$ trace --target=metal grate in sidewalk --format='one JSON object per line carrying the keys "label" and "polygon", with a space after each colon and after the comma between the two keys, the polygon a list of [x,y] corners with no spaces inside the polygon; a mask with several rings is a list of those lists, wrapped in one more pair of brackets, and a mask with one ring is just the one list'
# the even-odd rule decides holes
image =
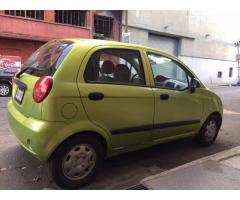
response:
{"label": "metal grate in sidewalk", "polygon": [[148,188],[141,184],[139,184],[134,186],[133,186],[126,189],[127,190],[150,190]]}

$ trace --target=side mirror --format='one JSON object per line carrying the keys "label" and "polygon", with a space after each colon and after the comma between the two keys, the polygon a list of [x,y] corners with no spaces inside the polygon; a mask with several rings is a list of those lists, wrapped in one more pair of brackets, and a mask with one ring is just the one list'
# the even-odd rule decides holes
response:
{"label": "side mirror", "polygon": [[190,84],[190,92],[194,93],[197,87],[198,88],[200,85],[199,81],[195,78],[192,78]]}

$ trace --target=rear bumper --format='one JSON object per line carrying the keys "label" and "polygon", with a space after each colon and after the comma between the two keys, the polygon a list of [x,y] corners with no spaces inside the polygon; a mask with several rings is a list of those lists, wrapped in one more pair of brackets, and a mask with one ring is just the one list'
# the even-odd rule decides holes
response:
{"label": "rear bumper", "polygon": [[46,161],[51,155],[54,150],[58,144],[55,137],[66,125],[65,123],[61,122],[49,122],[35,119],[30,117],[26,117],[19,112],[15,107],[11,99],[8,104],[8,119],[10,128],[18,140],[21,145],[29,152],[42,161]]}

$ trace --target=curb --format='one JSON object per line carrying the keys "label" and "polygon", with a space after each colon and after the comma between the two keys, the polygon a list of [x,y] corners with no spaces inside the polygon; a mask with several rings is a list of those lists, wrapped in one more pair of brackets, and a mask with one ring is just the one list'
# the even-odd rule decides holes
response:
{"label": "curb", "polygon": [[[212,155],[201,158],[185,164],[169,170],[167,170],[158,174],[153,175],[145,178],[140,181],[140,184],[145,185],[143,186],[147,186],[143,183],[151,180],[176,171],[187,168],[187,167],[191,166],[204,162],[208,160],[218,161],[219,162],[235,156],[240,155],[240,146],[235,147],[215,154],[212,154]],[[147,187],[149,187],[148,185]],[[149,189],[151,189],[150,187]]]}

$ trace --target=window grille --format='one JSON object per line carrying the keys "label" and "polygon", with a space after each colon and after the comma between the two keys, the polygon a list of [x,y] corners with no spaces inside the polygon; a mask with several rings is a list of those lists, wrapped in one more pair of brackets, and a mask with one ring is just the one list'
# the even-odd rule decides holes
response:
{"label": "window grille", "polygon": [[105,16],[95,15],[94,18],[94,26],[95,34],[97,35],[101,34],[106,38],[110,38],[112,36],[113,22],[113,18]]}
{"label": "window grille", "polygon": [[17,16],[22,17],[35,19],[40,20],[44,20],[44,11],[42,10],[6,10],[3,12],[7,15]]}
{"label": "window grille", "polygon": [[86,26],[86,11],[78,10],[56,10],[55,13],[55,22],[57,23],[68,24],[78,26]]}

